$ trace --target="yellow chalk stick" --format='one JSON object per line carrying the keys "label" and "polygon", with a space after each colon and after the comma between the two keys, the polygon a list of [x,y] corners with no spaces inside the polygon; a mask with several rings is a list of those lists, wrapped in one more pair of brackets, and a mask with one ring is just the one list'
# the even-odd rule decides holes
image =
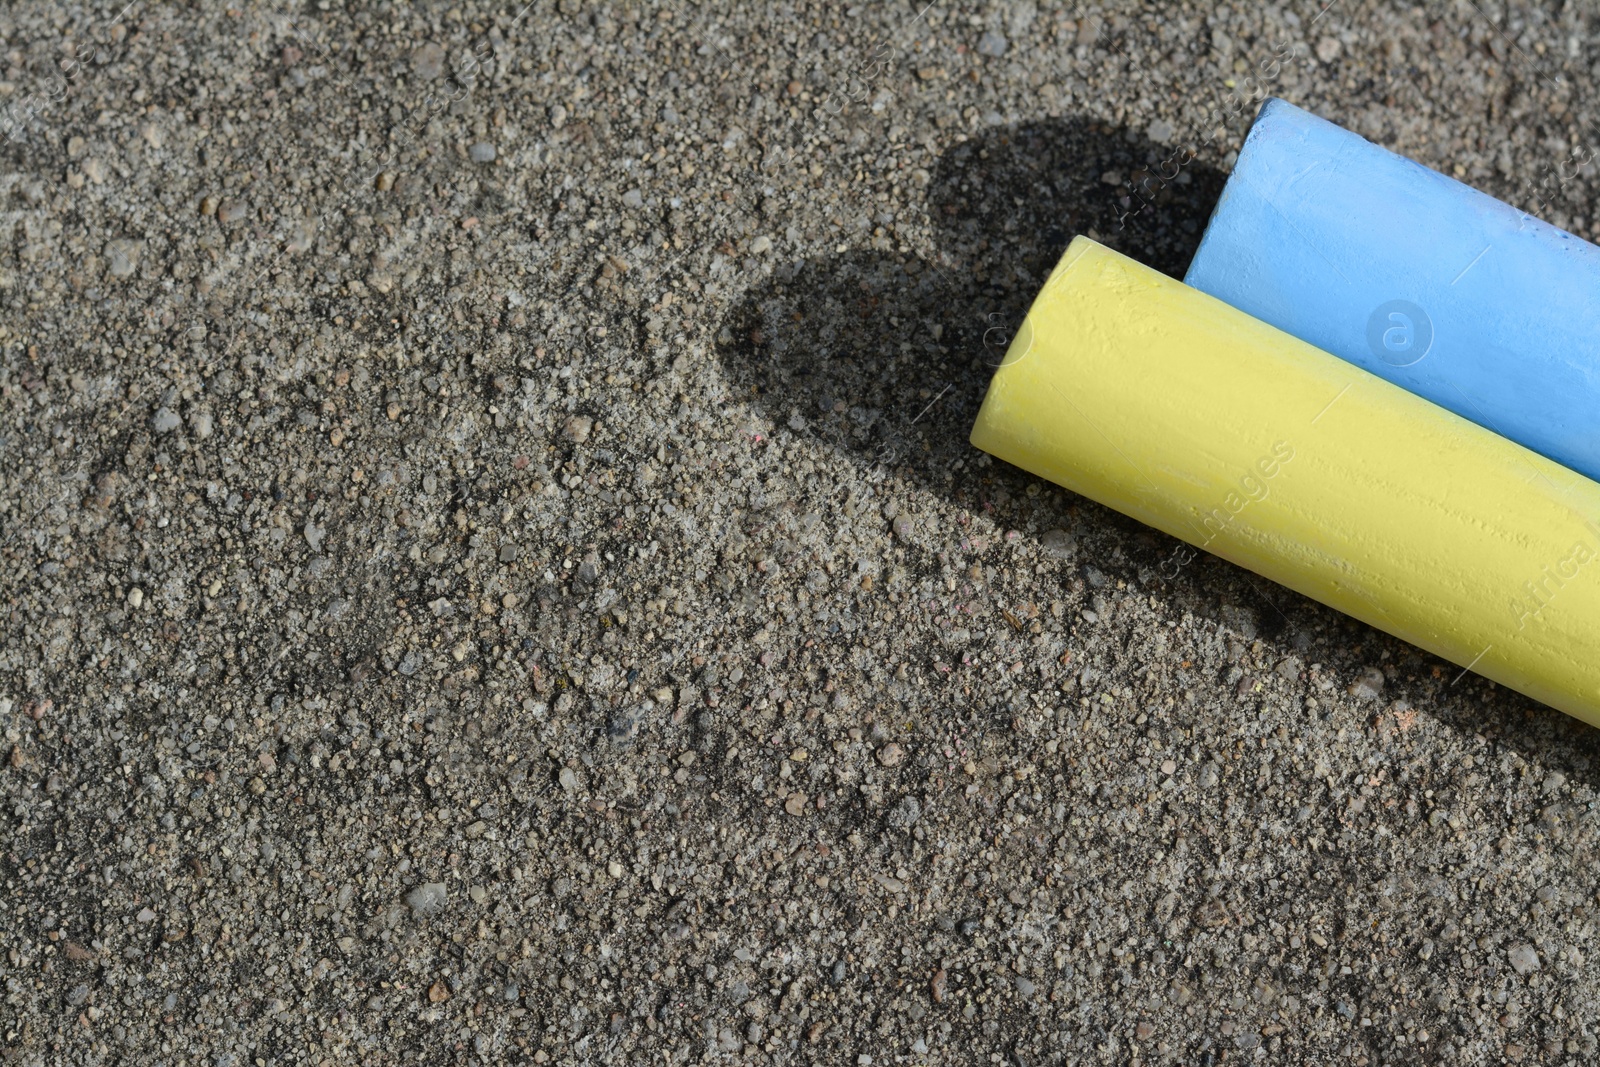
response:
{"label": "yellow chalk stick", "polygon": [[1600,724],[1600,485],[1086,238],[1078,237],[1056,267],[997,371],[972,433],[973,445],[1596,726]]}

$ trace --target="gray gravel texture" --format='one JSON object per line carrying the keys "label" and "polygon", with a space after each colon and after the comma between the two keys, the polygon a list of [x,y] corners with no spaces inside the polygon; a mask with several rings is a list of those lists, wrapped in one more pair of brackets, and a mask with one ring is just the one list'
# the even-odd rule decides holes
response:
{"label": "gray gravel texture", "polygon": [[297,5],[10,4],[0,15],[0,367],[5,638],[0,654],[0,961],[3,1064],[1119,1064],[1596,1062],[1596,734],[1575,722],[973,451],[964,440],[991,367],[1065,242],[1082,231],[1170,272],[1182,272],[1262,92],[1277,94],[1593,237],[1594,14],[1582,3],[1037,4],[1031,1],[750,4],[336,5]]}

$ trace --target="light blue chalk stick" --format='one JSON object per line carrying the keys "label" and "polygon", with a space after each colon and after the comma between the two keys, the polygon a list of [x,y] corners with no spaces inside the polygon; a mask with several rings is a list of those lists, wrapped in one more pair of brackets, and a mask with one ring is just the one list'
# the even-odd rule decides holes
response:
{"label": "light blue chalk stick", "polygon": [[1185,279],[1188,284],[1595,480],[1600,480],[1600,248],[1480,192],[1373,144],[1357,135],[1275,98],[1263,105]]}

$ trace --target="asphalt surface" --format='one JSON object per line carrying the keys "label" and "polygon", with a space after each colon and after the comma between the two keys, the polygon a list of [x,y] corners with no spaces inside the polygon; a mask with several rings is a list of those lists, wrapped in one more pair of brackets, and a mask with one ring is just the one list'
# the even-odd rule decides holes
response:
{"label": "asphalt surface", "polygon": [[12,5],[0,12],[0,569],[6,622],[0,656],[0,1062],[17,1064],[806,1063],[869,1064],[1594,1063],[1597,738],[1578,723],[976,452],[965,441],[988,375],[1053,261],[1078,232],[1181,275],[1262,94],[1278,95],[1593,238],[1594,13],[1578,3],[1033,4],[493,5]]}

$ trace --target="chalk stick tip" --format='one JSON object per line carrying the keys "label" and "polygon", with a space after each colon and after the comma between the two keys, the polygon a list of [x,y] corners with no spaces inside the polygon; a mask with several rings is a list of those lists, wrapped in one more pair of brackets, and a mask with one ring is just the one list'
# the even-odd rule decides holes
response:
{"label": "chalk stick tip", "polygon": [[1302,110],[1285,99],[1277,97],[1268,97],[1264,101],[1258,111],[1257,120],[1277,113],[1281,111],[1298,112]]}

